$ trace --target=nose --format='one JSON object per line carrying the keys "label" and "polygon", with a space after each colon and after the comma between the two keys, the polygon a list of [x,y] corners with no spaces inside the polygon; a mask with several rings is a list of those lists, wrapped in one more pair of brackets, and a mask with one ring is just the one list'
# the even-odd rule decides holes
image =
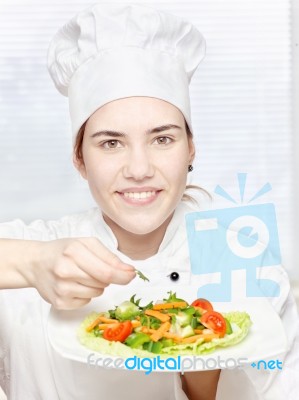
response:
{"label": "nose", "polygon": [[154,174],[154,167],[146,150],[139,148],[137,148],[128,153],[127,158],[125,165],[123,169],[123,174],[125,178],[129,179],[133,179],[136,181],[141,181],[147,178],[151,178]]}

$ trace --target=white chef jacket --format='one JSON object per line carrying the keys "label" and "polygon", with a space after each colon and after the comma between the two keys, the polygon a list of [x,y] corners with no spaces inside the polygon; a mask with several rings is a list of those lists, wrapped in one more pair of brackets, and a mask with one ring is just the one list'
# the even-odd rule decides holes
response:
{"label": "white chef jacket", "polygon": [[[84,364],[64,358],[51,347],[47,334],[47,323],[50,305],[41,298],[34,288],[4,290],[0,291],[0,384],[10,400],[86,400],[110,399],[135,400],[153,400],[186,400],[187,398],[181,387],[181,381],[178,373],[165,373],[153,372],[147,375],[143,372],[99,368],[93,369]],[[54,239],[72,237],[96,237],[124,261],[140,269],[149,277],[151,284],[170,284],[169,274],[174,271],[180,274],[180,284],[189,284],[191,280],[196,279],[191,272],[184,214],[195,210],[184,201],[178,206],[168,227],[157,254],[145,260],[132,261],[117,250],[117,241],[112,231],[105,222],[99,209],[95,208],[83,213],[67,216],[55,221],[37,220],[26,226],[20,219],[0,224],[0,237],[49,241]],[[281,289],[279,298],[268,298],[279,315],[286,329],[289,350],[287,354],[281,371],[258,371],[252,368],[222,370],[217,391],[217,400],[266,400],[297,399],[299,364],[298,316],[295,302],[291,292],[287,274],[281,266],[272,270],[267,268],[266,273],[279,283]]]}

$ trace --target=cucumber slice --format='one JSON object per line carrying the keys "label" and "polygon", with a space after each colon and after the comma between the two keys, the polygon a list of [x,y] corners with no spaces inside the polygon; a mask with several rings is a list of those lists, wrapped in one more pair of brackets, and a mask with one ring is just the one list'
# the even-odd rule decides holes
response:
{"label": "cucumber slice", "polygon": [[226,334],[231,334],[233,331],[230,323],[228,319],[226,318],[224,318],[226,323]]}

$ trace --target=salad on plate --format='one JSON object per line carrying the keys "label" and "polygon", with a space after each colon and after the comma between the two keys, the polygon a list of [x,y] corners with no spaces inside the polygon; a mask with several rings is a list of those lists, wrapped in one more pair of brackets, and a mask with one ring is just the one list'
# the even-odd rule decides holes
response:
{"label": "salad on plate", "polygon": [[236,311],[222,313],[215,310],[212,304],[206,299],[200,298],[195,300],[190,304],[170,291],[168,297],[156,303],[151,302],[143,306],[140,305],[141,299],[136,300],[134,295],[128,300],[123,302],[110,311],[93,312],[86,316],[78,329],[77,336],[81,344],[100,353],[128,357],[135,355],[141,357],[189,355],[204,355],[222,347],[235,345],[243,340],[248,334],[252,323],[248,312]]}

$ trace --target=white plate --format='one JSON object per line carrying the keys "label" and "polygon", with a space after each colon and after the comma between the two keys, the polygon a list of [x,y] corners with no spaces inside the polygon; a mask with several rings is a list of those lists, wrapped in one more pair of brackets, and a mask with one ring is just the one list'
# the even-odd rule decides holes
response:
{"label": "white plate", "polygon": [[[284,330],[281,322],[271,305],[265,298],[253,299],[248,298],[235,302],[226,303],[214,302],[214,309],[219,312],[240,311],[247,311],[253,323],[247,337],[240,343],[227,348],[221,348],[210,354],[197,356],[203,361],[194,364],[189,370],[213,369],[213,365],[219,369],[219,358],[221,362],[221,368],[232,368],[240,357],[243,363],[250,364],[266,358],[276,358],[287,350],[287,342]],[[94,354],[93,359],[97,359],[97,365],[101,367],[108,357],[112,362],[108,367],[113,367],[113,362],[117,357],[97,353],[81,345],[76,336],[77,328],[90,311],[106,311],[130,298],[132,294],[137,293],[136,298],[142,298],[141,305],[144,305],[153,300],[161,300],[167,296],[168,287],[152,287],[144,289],[137,289],[132,292],[119,287],[110,290],[106,289],[106,295],[95,299],[85,307],[72,311],[62,311],[51,309],[48,322],[48,337],[52,346],[62,357],[87,364],[90,356]],[[176,286],[177,296],[191,303],[197,296],[197,287],[183,286]],[[194,356],[181,356],[181,366],[185,361],[183,360]],[[207,366],[203,363],[209,359]],[[141,365],[140,370],[146,370]]]}

